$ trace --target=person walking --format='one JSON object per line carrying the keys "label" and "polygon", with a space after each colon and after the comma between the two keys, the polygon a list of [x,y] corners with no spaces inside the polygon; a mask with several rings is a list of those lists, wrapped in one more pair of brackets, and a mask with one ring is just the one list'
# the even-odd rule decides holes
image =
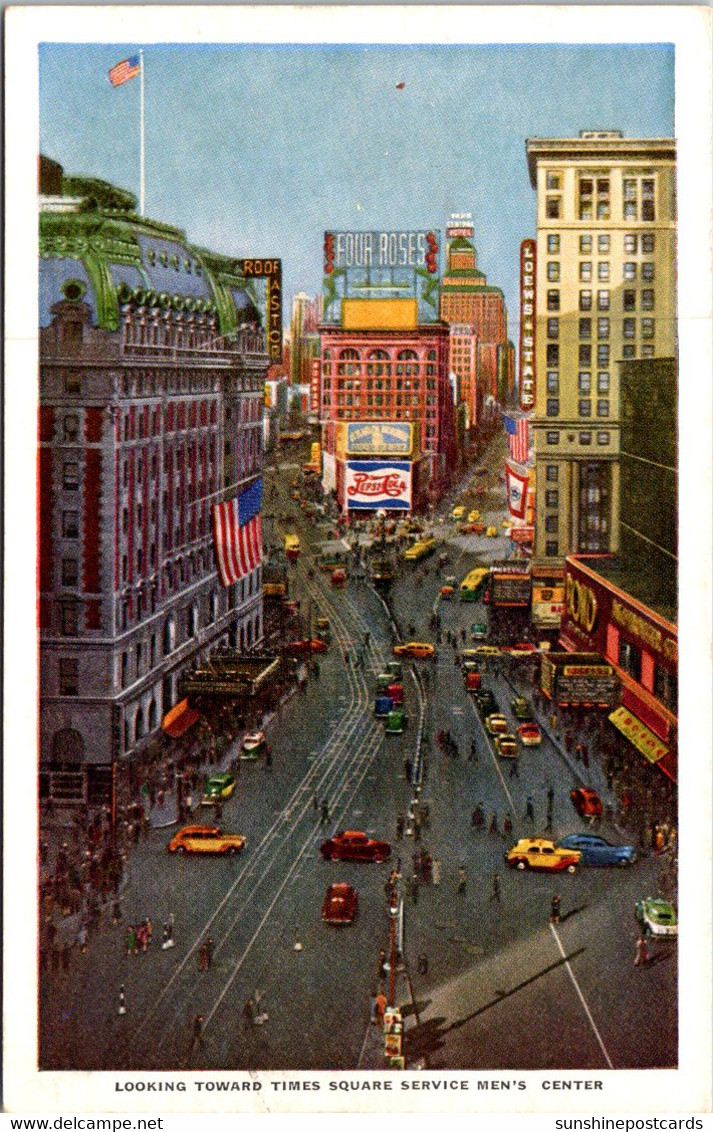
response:
{"label": "person walking", "polygon": [[495,873],[493,876],[493,881],[492,890],[490,898],[491,903],[494,900],[501,904],[500,881],[499,874]]}
{"label": "person walking", "polygon": [[549,920],[550,924],[559,924],[560,920],[560,907],[561,899],[558,893],[552,897],[551,903],[550,916]]}
{"label": "person walking", "polygon": [[419,975],[427,975],[429,970],[429,963],[427,955],[425,953],[421,953],[418,957],[418,967],[417,967]]}
{"label": "person walking", "polygon": [[468,761],[472,763],[477,763],[478,760],[476,743],[475,739],[472,739],[470,747],[470,752]]}
{"label": "person walking", "polygon": [[511,817],[509,813],[505,815],[503,826],[503,833],[506,838],[511,837],[513,832],[513,825]]}
{"label": "person walking", "polygon": [[385,948],[380,948],[379,953],[378,974],[380,979],[385,979],[388,972],[387,969],[387,958]]}
{"label": "person walking", "polygon": [[478,803],[472,812],[471,821],[472,827],[479,828],[483,826],[484,822],[484,811],[482,803]]}
{"label": "person walking", "polygon": [[254,1002],[252,997],[249,997],[244,1006],[242,1012],[242,1025],[243,1033],[247,1033],[253,1030],[254,1024]]}
{"label": "person walking", "polygon": [[403,764],[405,780],[410,784],[412,780],[412,772],[413,766],[411,758],[406,757]]}
{"label": "person walking", "polygon": [[377,993],[375,989],[370,992],[370,1024],[375,1025],[377,1022],[376,1005]]}
{"label": "person walking", "polygon": [[635,966],[645,966],[649,964],[651,960],[651,956],[649,952],[646,938],[642,931],[639,936],[636,942],[636,949],[634,963]]}
{"label": "person walking", "polygon": [[87,950],[88,934],[86,924],[82,923],[77,934],[77,941],[81,954],[85,954]]}
{"label": "person walking", "polygon": [[489,834],[497,836],[499,832],[498,827],[497,813],[493,812],[489,829]]}
{"label": "person walking", "polygon": [[549,831],[552,827],[553,819],[554,790],[551,784],[550,784],[547,791],[547,823],[546,827]]}
{"label": "person walking", "polygon": [[457,893],[460,895],[465,895],[467,882],[467,878],[465,870],[463,866],[460,866],[458,870],[457,878]]}
{"label": "person walking", "polygon": [[136,936],[136,932],[133,925],[129,925],[126,934],[126,952],[127,956],[132,955],[138,955]]}
{"label": "person walking", "polygon": [[321,803],[321,813],[320,824],[323,825],[327,824],[329,821],[329,809],[327,799],[323,799]]}
{"label": "person walking", "polygon": [[205,941],[200,947],[198,957],[199,968],[202,972],[208,969],[208,949]]}
{"label": "person walking", "polygon": [[510,772],[510,778],[519,777],[518,758],[517,756],[511,759]]}
{"label": "person walking", "polygon": [[534,800],[532,796],[528,794],[526,802],[526,818],[533,824],[535,823]]}
{"label": "person walking", "polygon": [[402,815],[398,815],[396,821],[396,836],[397,840],[402,840],[404,833],[404,819]]}
{"label": "person walking", "polygon": [[203,1030],[204,1028],[204,1019],[203,1015],[199,1014],[194,1017],[192,1037],[191,1050],[197,1045],[202,1048],[204,1044]]}
{"label": "person walking", "polygon": [[384,1019],[386,1008],[388,1004],[386,996],[382,988],[380,988],[375,1000],[375,1011],[377,1023],[383,1031]]}
{"label": "person walking", "polygon": [[209,935],[206,939],[205,944],[207,960],[207,965],[209,969],[212,965],[212,961],[214,952],[214,942],[212,936]]}

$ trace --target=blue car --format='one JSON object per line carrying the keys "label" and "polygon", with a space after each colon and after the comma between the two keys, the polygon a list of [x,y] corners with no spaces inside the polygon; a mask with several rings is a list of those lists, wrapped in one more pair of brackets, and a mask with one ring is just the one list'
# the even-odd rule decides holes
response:
{"label": "blue car", "polygon": [[581,864],[591,866],[630,866],[636,859],[636,851],[634,847],[625,845],[613,845],[598,835],[587,833],[576,833],[565,836],[557,842],[557,847],[581,851]]}

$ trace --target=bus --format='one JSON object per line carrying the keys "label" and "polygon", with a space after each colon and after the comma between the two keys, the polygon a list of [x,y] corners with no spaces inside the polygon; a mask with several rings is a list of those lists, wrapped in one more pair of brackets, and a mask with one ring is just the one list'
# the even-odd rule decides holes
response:
{"label": "bus", "polygon": [[403,558],[408,561],[416,561],[429,555],[435,551],[436,545],[435,539],[431,538],[426,538],[418,541],[404,551]]}
{"label": "bus", "polygon": [[300,540],[298,535],[294,534],[287,534],[285,537],[284,547],[287,558],[292,561],[298,558],[300,554]]}
{"label": "bus", "polygon": [[478,567],[469,572],[460,584],[459,593],[461,602],[476,601],[480,595],[490,572],[488,568],[482,567]]}

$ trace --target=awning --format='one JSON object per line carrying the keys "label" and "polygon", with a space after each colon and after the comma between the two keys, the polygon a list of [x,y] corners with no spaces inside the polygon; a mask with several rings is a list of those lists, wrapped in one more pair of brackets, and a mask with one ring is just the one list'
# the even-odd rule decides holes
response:
{"label": "awning", "polygon": [[182,699],[165,716],[162,723],[162,729],[173,738],[177,738],[184,734],[200,717],[200,712],[190,708],[188,699]]}
{"label": "awning", "polygon": [[609,715],[609,719],[620,732],[635,746],[650,763],[656,764],[669,753],[669,748],[640,720],[628,708],[620,707]]}

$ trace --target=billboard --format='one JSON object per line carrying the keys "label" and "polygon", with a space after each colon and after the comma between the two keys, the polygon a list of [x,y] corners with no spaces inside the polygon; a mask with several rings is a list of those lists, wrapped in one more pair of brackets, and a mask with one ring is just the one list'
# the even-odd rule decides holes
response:
{"label": "billboard", "polygon": [[411,456],[413,449],[413,425],[407,422],[348,422],[346,426],[346,451],[348,455],[375,456]]}
{"label": "billboard", "polygon": [[437,322],[439,317],[440,231],[398,231],[376,230],[372,231],[326,231],[324,237],[323,319],[325,323],[340,323],[344,299],[416,299],[419,323]]}
{"label": "billboard", "polygon": [[533,409],[535,400],[535,304],[536,270],[536,243],[534,239],[527,239],[521,242],[520,267],[520,308],[521,312],[520,333],[520,407],[524,410]]}
{"label": "billboard", "polygon": [[280,363],[282,359],[282,259],[245,258],[237,261],[238,268],[246,279],[266,282],[265,300],[267,351],[273,363]]}
{"label": "billboard", "polygon": [[345,474],[345,504],[348,511],[385,509],[392,510],[409,511],[411,507],[411,483],[412,465],[409,461],[385,460],[366,461],[360,460],[351,460],[346,463]]}

